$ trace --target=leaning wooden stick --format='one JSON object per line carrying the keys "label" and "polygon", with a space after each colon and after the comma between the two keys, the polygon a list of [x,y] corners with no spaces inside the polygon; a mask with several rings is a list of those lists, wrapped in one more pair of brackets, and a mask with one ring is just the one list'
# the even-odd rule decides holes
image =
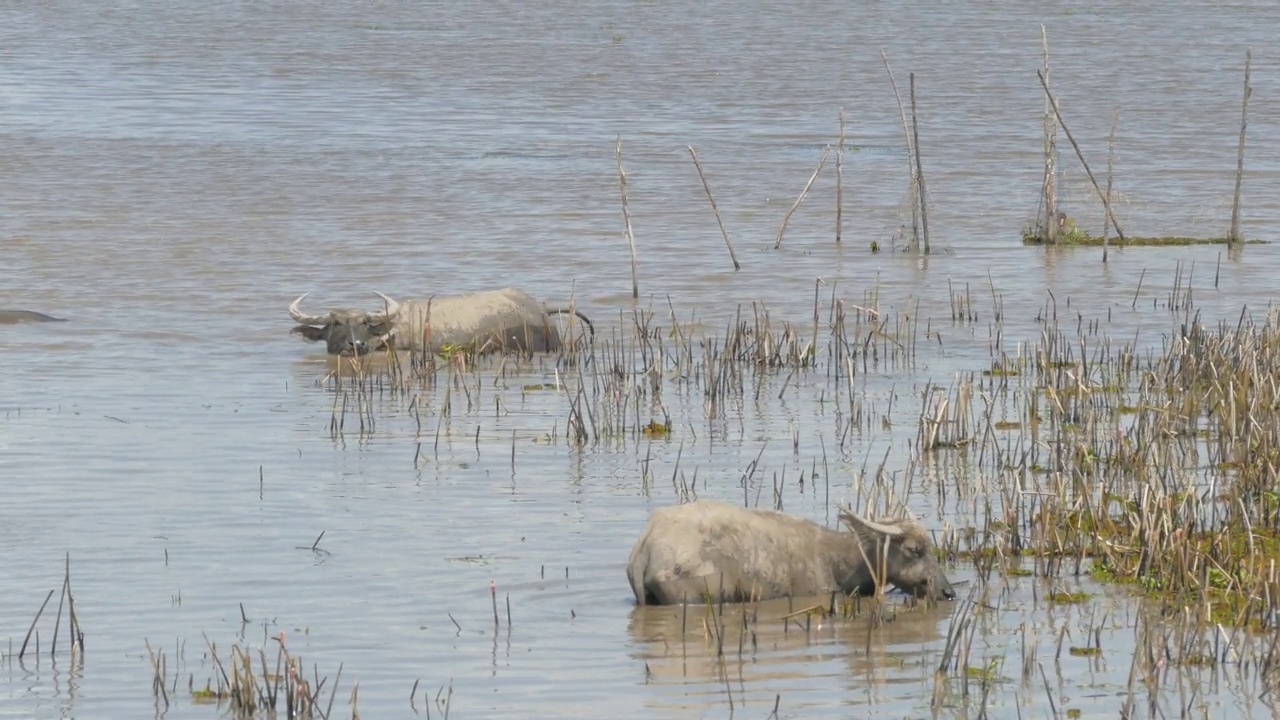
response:
{"label": "leaning wooden stick", "polygon": [[[881,54],[882,60],[887,72],[899,111],[907,147],[908,174],[910,175],[912,191],[916,193],[917,187],[915,154],[916,150],[910,130],[908,119],[886,52],[882,50]],[[912,246],[913,250],[919,243],[920,233],[919,202],[912,202]]]}
{"label": "leaning wooden stick", "polygon": [[1052,95],[1042,72],[1037,69],[1037,75],[1045,91],[1049,98],[1059,125],[1070,142],[1083,166],[1090,181],[1101,200],[1120,241],[1125,242],[1124,235],[1111,207],[1110,200],[1103,191],[1089,167],[1078,145],[1074,139],[1060,113],[1057,101]]}
{"label": "leaning wooden stick", "polygon": [[616,144],[615,154],[620,180],[620,189],[625,228],[626,233],[630,248],[631,258],[632,294],[633,299],[638,299],[637,256],[628,202],[627,189],[627,180],[621,157],[621,139],[619,133]]}
{"label": "leaning wooden stick", "polygon": [[[1056,175],[1057,149],[1057,127],[1054,122],[1053,105],[1050,97],[1046,97],[1045,104],[1043,126],[1044,176],[1042,188],[1044,215],[1045,241],[1054,242],[1058,240]],[[1042,24],[1043,63],[1042,68],[1047,82],[1050,75],[1049,58],[1049,51],[1046,26]]]}
{"label": "leaning wooden stick", "polygon": [[693,146],[689,144],[688,149],[713,211],[732,261],[735,271],[740,270],[740,265],[737,259],[726,228],[719,212],[716,201],[701,167],[699,159]]}
{"label": "leaning wooden stick", "polygon": [[25,653],[32,634],[38,621],[55,590],[50,590],[32,622],[24,639],[18,655],[20,661]]}
{"label": "leaning wooden stick", "polygon": [[1232,243],[1238,243],[1242,241],[1239,224],[1240,218],[1239,213],[1246,132],[1248,103],[1252,90],[1249,83],[1251,60],[1251,48],[1248,48],[1246,55],[1242,109],[1242,116],[1238,148],[1237,168],[1231,221],[1228,240]]}
{"label": "leaning wooden stick", "polygon": [[828,147],[824,150],[819,163],[803,189],[782,220],[775,243],[774,250],[779,249],[782,243],[784,231],[789,220],[792,215],[803,201],[824,165],[832,149]]}
{"label": "leaning wooden stick", "polygon": [[913,145],[914,149],[916,189],[916,197],[919,207],[922,240],[925,254],[930,254],[930,244],[927,219],[925,183],[920,154],[914,72],[910,73],[909,78]]}
{"label": "leaning wooden stick", "polygon": [[[1109,150],[1107,172],[1106,194],[1108,198],[1112,197],[1114,162],[1114,153],[1115,135],[1118,122],[1119,112],[1118,108],[1114,108],[1111,129],[1109,137]],[[1102,260],[1104,264],[1108,261],[1109,223],[1104,208],[1104,217],[1102,243],[1103,251]],[[1052,222],[1051,226],[1056,227],[1056,222]]]}

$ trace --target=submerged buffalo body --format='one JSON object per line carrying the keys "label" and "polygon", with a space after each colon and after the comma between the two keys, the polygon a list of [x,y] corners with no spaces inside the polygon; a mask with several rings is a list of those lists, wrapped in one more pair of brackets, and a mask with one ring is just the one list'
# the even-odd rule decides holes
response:
{"label": "submerged buffalo body", "polygon": [[655,510],[631,554],[626,571],[638,605],[699,602],[706,597],[727,602],[743,602],[793,596],[817,595],[832,592],[872,594],[882,567],[886,582],[915,596],[952,600],[956,595],[933,552],[933,544],[921,525],[910,519],[872,521],[842,510],[839,518],[851,531],[831,530],[805,519],[769,510],[750,509],[714,501],[703,500]]}
{"label": "submerged buffalo body", "polygon": [[64,322],[65,318],[59,318],[47,315],[39,312],[26,310],[0,310],[0,325],[17,324],[35,322]]}
{"label": "submerged buffalo body", "polygon": [[397,301],[380,293],[375,293],[386,303],[383,310],[371,312],[350,309],[334,310],[322,315],[307,315],[299,307],[305,293],[290,305],[289,314],[299,324],[292,331],[312,341],[324,341],[331,355],[358,355],[390,347],[397,349],[435,352],[450,346],[466,348],[481,353],[509,351],[530,352],[551,352],[559,350],[561,343],[560,333],[550,315],[573,312],[594,331],[585,315],[569,309],[548,309],[526,293],[515,287],[469,294]]}

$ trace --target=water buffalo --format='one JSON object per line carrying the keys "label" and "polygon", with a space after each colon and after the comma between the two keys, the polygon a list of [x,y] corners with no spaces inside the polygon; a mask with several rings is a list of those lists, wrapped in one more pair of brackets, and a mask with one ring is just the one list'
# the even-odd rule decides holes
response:
{"label": "water buffalo", "polygon": [[715,501],[703,500],[654,510],[646,528],[632,550],[626,571],[638,605],[659,605],[698,602],[709,595],[715,601],[742,602],[792,596],[819,595],[836,590],[867,595],[875,592],[876,580],[868,565],[885,568],[887,582],[913,595],[952,600],[956,594],[933,553],[933,544],[921,524],[909,519],[872,521],[841,509],[839,518],[852,532],[827,529],[809,520],[769,510],[750,509]]}
{"label": "water buffalo", "polygon": [[53,317],[39,312],[24,310],[0,310],[0,325],[18,324],[32,322],[62,322],[66,319]]}
{"label": "water buffalo", "polygon": [[469,294],[398,301],[375,291],[385,304],[384,310],[372,312],[349,309],[334,310],[322,315],[307,315],[299,307],[306,294],[300,296],[289,307],[290,316],[299,324],[292,331],[311,341],[324,341],[330,355],[358,355],[390,347],[400,350],[426,350],[436,352],[447,346],[460,347],[479,353],[508,351],[531,352],[537,351],[552,352],[561,347],[560,333],[549,315],[573,312],[585,322],[594,335],[594,330],[586,316],[571,309],[548,309],[528,294],[515,287]]}

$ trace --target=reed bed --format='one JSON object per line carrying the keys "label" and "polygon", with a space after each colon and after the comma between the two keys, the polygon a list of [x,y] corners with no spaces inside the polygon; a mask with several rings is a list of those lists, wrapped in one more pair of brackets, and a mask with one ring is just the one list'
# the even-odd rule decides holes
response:
{"label": "reed bed", "polygon": [[[163,650],[146,643],[152,674],[152,687],[158,711],[167,710],[175,700],[182,684],[193,703],[214,705],[220,713],[233,718],[284,717],[306,720],[326,720],[337,716],[333,715],[343,668],[340,664],[333,679],[321,675],[318,667],[313,665],[309,675],[302,658],[289,652],[286,646],[285,635],[281,634],[268,642],[275,644],[276,651],[271,659],[265,647],[255,648],[234,644],[225,652],[220,651],[216,642],[204,635],[206,650],[204,658],[211,675],[202,686],[198,685],[194,673],[187,672],[184,679],[182,669],[185,643],[178,644],[174,650],[176,657],[170,672],[171,657]],[[357,682],[348,693],[347,701],[353,720],[359,717],[358,703],[359,687]]]}
{"label": "reed bed", "polygon": [[[725,404],[747,398],[760,399],[769,377],[782,372],[789,378],[821,371],[857,423],[870,423],[853,380],[860,374],[877,371],[908,371],[914,366],[921,327],[913,314],[881,312],[876,294],[868,293],[859,304],[848,304],[832,295],[826,304],[816,282],[812,319],[805,323],[777,322],[762,303],[740,308],[721,333],[700,332],[697,320],[681,321],[669,305],[664,325],[655,311],[637,307],[619,315],[617,328],[604,337],[576,338],[558,354],[549,356],[476,356],[458,352],[430,358],[392,353],[382,356],[335,359],[336,367],[316,382],[334,393],[329,431],[334,439],[353,433],[362,436],[376,432],[375,403],[392,398],[404,400],[422,438],[432,433],[422,425],[424,413],[435,418],[437,430],[460,405],[466,413],[493,407],[496,414],[503,413],[504,390],[517,383],[522,393],[550,391],[564,393],[569,401],[569,416],[550,434],[556,441],[563,436],[580,445],[624,438],[652,437],[670,432],[662,401],[663,391],[700,395],[708,419],[720,417]],[[552,383],[526,383],[531,375],[551,376]]]}
{"label": "reed bed", "polygon": [[[990,366],[956,375],[947,386],[927,381],[919,393],[918,425],[905,470],[888,480],[882,467],[854,479],[860,500],[899,485],[922,487],[929,474],[941,507],[978,521],[963,531],[950,528],[942,548],[951,559],[973,560],[983,577],[1005,558],[1034,556],[1038,575],[1051,577],[1065,570],[1133,584],[1200,610],[1205,620],[1271,627],[1280,595],[1274,559],[1280,547],[1280,492],[1274,480],[1280,457],[1280,315],[1257,320],[1243,312],[1233,325],[1205,326],[1196,315],[1190,275],[1178,269],[1168,295],[1152,298],[1152,307],[1166,311],[1174,330],[1159,349],[1109,337],[1104,321],[1063,314],[1051,293],[1036,314],[1041,334],[1011,352],[1003,345],[1001,299],[992,291]],[[882,312],[875,291],[855,305],[824,289],[815,282],[811,322],[780,322],[761,304],[740,308],[720,333],[699,332],[693,320],[682,322],[670,302],[663,316],[639,307],[620,315],[612,333],[573,343],[557,356],[446,357],[355,361],[321,380],[335,391],[331,434],[375,432],[373,403],[389,396],[404,399],[417,427],[416,464],[427,441],[435,449],[455,407],[501,414],[513,385],[523,394],[547,391],[562,394],[567,413],[547,437],[577,445],[666,438],[676,429],[665,397],[697,398],[708,423],[772,391],[783,397],[799,381],[833,404],[837,450],[856,437],[890,430],[893,408],[871,409],[858,375],[874,372],[912,373],[922,337],[919,314]],[[968,288],[949,287],[952,324],[975,324],[984,313]],[[678,497],[696,495],[696,475],[691,489],[678,467],[672,481]],[[553,377],[552,383],[525,383],[530,373]],[[775,504],[781,505],[783,479],[774,478]]]}
{"label": "reed bed", "polygon": [[[1089,319],[1049,292],[1041,306],[1029,308],[1039,333],[1014,344],[1004,328],[1006,310],[998,291],[975,293],[963,282],[945,287],[951,312],[939,320],[882,309],[878,291],[867,291],[855,305],[818,280],[808,317],[783,319],[759,303],[743,306],[717,329],[677,312],[675,306],[620,311],[613,329],[551,356],[491,358],[447,357],[329,376],[324,381],[355,420],[336,412],[337,435],[352,427],[376,431],[358,416],[373,403],[398,398],[418,428],[417,464],[462,407],[473,420],[492,410],[495,428],[512,397],[553,392],[564,411],[546,437],[580,448],[616,442],[637,445],[643,492],[665,492],[642,445],[679,441],[669,490],[682,501],[699,495],[698,470],[682,468],[685,439],[755,404],[805,393],[832,423],[815,438],[820,450],[805,473],[771,472],[757,456],[737,477],[743,503],[783,508],[797,490],[829,493],[834,469],[855,506],[872,513],[898,513],[912,494],[932,492],[942,523],[935,542],[946,564],[973,568],[968,598],[958,605],[935,676],[934,706],[979,706],[1011,676],[1042,687],[1055,717],[1063,714],[1060,670],[1043,663],[1045,642],[1056,644],[1055,655],[1093,660],[1106,654],[1098,624],[1045,639],[1028,623],[1021,660],[985,656],[976,640],[989,630],[1011,584],[1027,578],[1039,613],[1092,605],[1091,587],[1116,583],[1143,597],[1128,697],[1130,712],[1179,681],[1170,667],[1245,674],[1266,687],[1276,678],[1274,629],[1280,620],[1280,488],[1275,481],[1280,450],[1280,313],[1242,311],[1232,323],[1201,320],[1190,271],[1179,267],[1163,293],[1144,292],[1145,274],[1127,305],[1162,333],[1154,344],[1132,329],[1117,337],[1108,316]],[[833,597],[762,614],[756,606],[689,605],[686,631],[702,638],[722,661],[750,658],[761,623],[782,623],[784,632],[809,632],[814,622],[866,622],[867,632],[904,609],[892,596],[853,599]],[[939,381],[915,377],[944,325],[986,335],[987,362]],[[884,434],[900,441],[855,465],[850,456]],[[868,374],[889,376],[890,392],[874,397],[868,391]],[[719,676],[733,699],[730,661]],[[790,441],[798,465],[802,436],[793,429]],[[915,427],[894,427],[905,414]]]}
{"label": "reed bed", "polygon": [[1039,342],[1013,358],[1003,357],[987,374],[962,376],[949,390],[927,393],[916,444],[921,455],[963,448],[981,480],[956,488],[959,501],[971,503],[974,516],[984,518],[978,532],[964,538],[965,556],[975,559],[981,571],[991,559],[1031,555],[1041,576],[1082,573],[1135,585],[1177,609],[1192,609],[1201,620],[1235,627],[1274,628],[1280,589],[1275,564],[1280,545],[1280,490],[1275,482],[1280,453],[1280,393],[1274,379],[1280,367],[1280,314],[1255,319],[1243,312],[1237,323],[1206,326],[1175,291],[1167,303],[1186,314],[1158,352],[1142,353],[1134,343],[1114,344],[1091,327],[1079,325],[1074,338],[1049,320]]}

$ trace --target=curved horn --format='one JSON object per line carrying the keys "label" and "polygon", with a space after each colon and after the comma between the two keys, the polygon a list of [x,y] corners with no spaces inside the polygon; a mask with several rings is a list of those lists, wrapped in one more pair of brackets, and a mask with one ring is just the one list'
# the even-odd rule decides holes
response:
{"label": "curved horn", "polygon": [[289,307],[289,313],[292,319],[298,323],[303,325],[316,326],[324,325],[328,323],[331,317],[331,313],[323,315],[315,316],[304,314],[299,307],[301,302],[310,293],[304,293],[295,300]]}
{"label": "curved horn", "polygon": [[394,299],[374,290],[374,294],[381,298],[386,304],[385,310],[379,313],[373,313],[374,318],[381,315],[383,319],[393,319],[398,313],[400,308],[399,304]]}
{"label": "curved horn", "polygon": [[889,537],[896,537],[904,534],[905,528],[899,524],[882,521],[876,521],[866,518],[861,517],[850,511],[843,511],[840,515],[841,519],[854,528],[861,527]]}

